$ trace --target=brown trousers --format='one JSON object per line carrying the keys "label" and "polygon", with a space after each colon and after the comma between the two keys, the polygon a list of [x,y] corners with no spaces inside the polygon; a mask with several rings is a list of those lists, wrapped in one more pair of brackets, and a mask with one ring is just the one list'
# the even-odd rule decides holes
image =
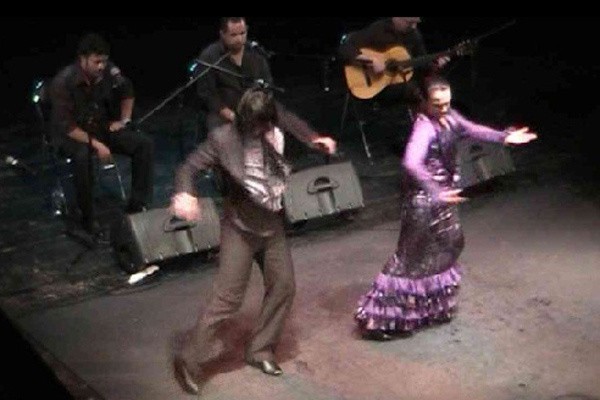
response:
{"label": "brown trousers", "polygon": [[196,323],[192,340],[183,355],[189,361],[203,363],[218,356],[224,345],[216,335],[220,324],[231,318],[241,306],[250,279],[253,259],[257,253],[263,252],[264,259],[261,270],[265,287],[261,310],[246,350],[245,358],[249,361],[273,360],[275,348],[279,341],[284,323],[292,305],[295,292],[295,280],[293,266],[281,216],[273,216],[281,220],[273,234],[267,237],[262,237],[243,231],[227,220],[223,221],[221,228],[221,239],[218,270],[213,287],[213,292],[205,310]]}

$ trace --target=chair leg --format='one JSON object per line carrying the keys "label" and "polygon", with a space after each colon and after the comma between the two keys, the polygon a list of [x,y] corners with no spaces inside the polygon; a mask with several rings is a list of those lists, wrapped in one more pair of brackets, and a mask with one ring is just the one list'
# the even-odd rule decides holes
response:
{"label": "chair leg", "polygon": [[117,162],[113,160],[113,162],[101,166],[102,170],[107,171],[112,169],[115,173],[118,182],[118,186],[120,194],[120,196],[123,202],[125,202],[127,198],[124,187],[122,178],[119,167],[118,168]]}
{"label": "chair leg", "polygon": [[361,137],[365,153],[368,159],[370,164],[373,164],[372,156],[370,151],[370,147],[368,143],[366,138],[366,134],[364,128],[365,122],[361,120],[358,121],[358,126],[361,133]]}
{"label": "chair leg", "polygon": [[44,145],[43,149],[47,161],[50,166],[49,170],[51,175],[51,179],[53,182],[49,188],[49,192],[51,211],[53,216],[58,217],[58,216],[69,217],[71,212],[67,198],[65,187],[63,183],[63,175],[70,179],[71,175],[70,168],[68,174],[63,171],[64,168],[63,163],[67,165],[70,163],[70,159],[65,159],[62,163],[57,155],[57,150],[51,146],[49,142],[44,141]]}
{"label": "chair leg", "polygon": [[51,202],[52,212],[53,216],[68,216],[69,212],[66,197],[64,188],[61,181],[57,176],[55,184],[52,189],[51,194]]}
{"label": "chair leg", "polygon": [[114,167],[116,174],[117,178],[121,197],[122,201],[126,202],[126,195],[120,170],[116,162],[114,163]]}
{"label": "chair leg", "polygon": [[348,109],[350,98],[350,93],[347,93],[345,97],[342,113],[339,132],[338,140],[342,137],[345,125],[345,123],[347,116]]}
{"label": "chair leg", "polygon": [[357,122],[358,127],[361,134],[361,138],[364,150],[368,160],[370,164],[373,164],[372,155],[370,150],[370,146],[367,140],[365,126],[366,122],[360,115],[355,102],[352,102],[352,110],[355,118]]}

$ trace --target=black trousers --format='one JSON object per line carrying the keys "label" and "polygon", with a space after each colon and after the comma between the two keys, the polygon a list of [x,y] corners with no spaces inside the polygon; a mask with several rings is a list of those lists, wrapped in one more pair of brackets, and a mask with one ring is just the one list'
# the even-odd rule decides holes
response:
{"label": "black trousers", "polygon": [[[133,207],[141,207],[146,206],[152,201],[153,191],[154,165],[154,144],[152,138],[142,132],[126,129],[120,131],[98,135],[97,139],[106,145],[113,153],[127,155],[132,158],[132,187],[129,205]],[[76,141],[67,137],[60,145],[61,151],[68,157],[72,159],[74,178],[78,205],[81,211],[84,228],[88,229],[92,227],[94,217],[93,212],[93,195],[94,169],[89,168],[90,157],[89,144]],[[92,157],[96,156],[94,151]]]}

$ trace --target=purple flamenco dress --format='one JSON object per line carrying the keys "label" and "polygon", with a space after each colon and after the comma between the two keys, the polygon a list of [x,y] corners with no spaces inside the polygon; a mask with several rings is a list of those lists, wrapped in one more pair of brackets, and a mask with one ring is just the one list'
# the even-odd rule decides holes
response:
{"label": "purple flamenco dress", "polygon": [[439,192],[456,188],[459,177],[457,162],[457,141],[465,136],[487,141],[502,142],[507,133],[471,122],[452,109],[445,118],[447,122],[445,126],[424,114],[417,115],[405,153],[403,163],[405,174],[400,221],[400,230],[396,251],[387,261],[368,292],[361,297],[354,316],[364,333],[382,332],[393,333],[410,333],[416,329],[437,322],[445,322],[451,319],[457,307],[456,295],[461,279],[461,268],[457,261],[464,247],[464,238],[456,205],[439,201]]}

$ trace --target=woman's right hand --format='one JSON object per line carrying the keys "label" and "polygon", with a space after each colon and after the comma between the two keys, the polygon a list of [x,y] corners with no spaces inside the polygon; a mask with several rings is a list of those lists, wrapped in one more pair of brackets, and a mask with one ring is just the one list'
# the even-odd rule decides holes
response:
{"label": "woman's right hand", "polygon": [[464,202],[468,200],[468,198],[460,196],[462,189],[453,189],[449,190],[445,190],[441,192],[440,191],[439,197],[438,197],[440,201],[451,204],[456,204]]}

